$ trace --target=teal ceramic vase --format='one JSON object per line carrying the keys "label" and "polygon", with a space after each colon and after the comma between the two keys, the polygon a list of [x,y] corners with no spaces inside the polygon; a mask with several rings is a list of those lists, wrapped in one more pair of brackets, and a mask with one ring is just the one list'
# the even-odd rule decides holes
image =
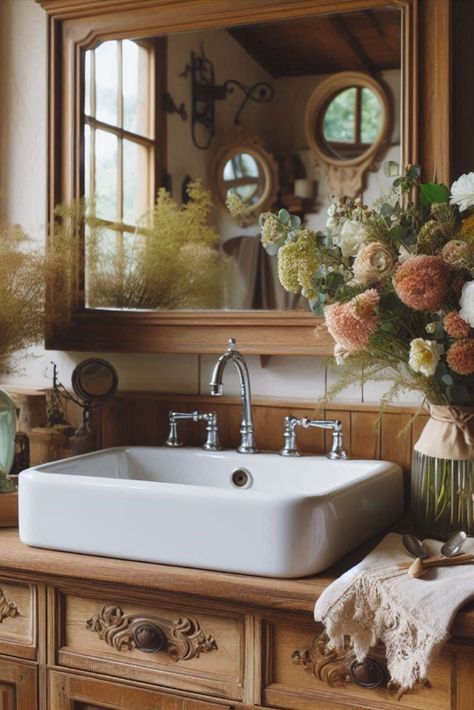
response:
{"label": "teal ceramic vase", "polygon": [[16,418],[16,407],[10,396],[4,390],[0,389],[0,469],[2,469],[8,474],[11,470],[14,458],[15,450]]}

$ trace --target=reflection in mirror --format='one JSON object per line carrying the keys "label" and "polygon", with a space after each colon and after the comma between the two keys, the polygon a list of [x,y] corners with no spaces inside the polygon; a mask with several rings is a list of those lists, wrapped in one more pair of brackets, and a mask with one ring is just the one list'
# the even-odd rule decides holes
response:
{"label": "reflection in mirror", "polygon": [[351,86],[340,91],[330,98],[323,112],[322,121],[322,131],[325,147],[331,155],[342,160],[350,159],[360,156],[374,143],[382,128],[383,120],[383,108],[379,99],[373,90],[367,87]]}
{"label": "reflection in mirror", "polygon": [[[155,38],[122,38],[100,42],[83,52],[83,186],[91,214],[100,227],[100,239],[86,250],[86,306],[90,308],[165,309],[307,309],[307,305],[281,289],[273,260],[264,253],[259,241],[258,214],[283,207],[300,216],[308,229],[324,230],[334,184],[309,142],[304,126],[306,108],[317,86],[342,72],[358,72],[378,82],[388,96],[391,116],[384,116],[385,106],[372,86],[353,84],[336,90],[326,98],[320,126],[324,153],[333,160],[353,160],[365,155],[384,133],[383,159],[400,163],[401,83],[401,10],[385,8],[229,28],[171,34]],[[212,108],[214,133],[207,149],[201,149],[192,142],[192,107],[199,111],[199,101],[192,101],[190,76],[184,72],[192,54],[204,54],[214,63],[216,95]],[[198,178],[210,192],[206,217],[218,241],[206,244],[206,260],[194,262],[189,256],[202,236],[202,228],[182,204],[183,184]],[[150,222],[161,249],[175,251],[174,272],[164,259],[155,279],[174,279],[175,289],[167,284],[161,299],[148,298],[150,281],[144,282],[138,264],[148,264]],[[159,186],[166,188],[187,226],[173,245],[170,221],[159,218],[153,208]],[[373,197],[390,188],[379,162],[369,164],[358,192],[370,206]],[[273,98],[267,102],[243,101],[241,91],[216,92],[230,77],[247,86],[263,83],[271,85]],[[224,205],[229,192],[239,195],[249,208],[249,219],[233,219]],[[209,283],[224,274],[226,288],[209,289]],[[97,285],[111,285],[97,299]],[[116,296],[132,283],[125,298]],[[178,288],[180,297],[166,297]],[[189,299],[183,295],[187,288],[193,293]]]}

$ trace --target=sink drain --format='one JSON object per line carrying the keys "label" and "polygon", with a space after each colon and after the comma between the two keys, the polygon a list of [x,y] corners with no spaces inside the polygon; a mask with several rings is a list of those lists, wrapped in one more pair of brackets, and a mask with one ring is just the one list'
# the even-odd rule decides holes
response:
{"label": "sink drain", "polygon": [[251,474],[247,469],[243,468],[239,468],[234,470],[231,477],[231,481],[234,486],[240,488],[247,488],[251,485],[253,480]]}

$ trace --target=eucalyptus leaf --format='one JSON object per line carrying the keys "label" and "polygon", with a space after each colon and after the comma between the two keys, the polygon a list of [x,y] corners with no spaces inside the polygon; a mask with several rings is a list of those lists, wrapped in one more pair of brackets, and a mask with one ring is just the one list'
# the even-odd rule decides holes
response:
{"label": "eucalyptus leaf", "polygon": [[443,374],[445,375],[442,375],[441,380],[444,384],[450,386],[454,384],[454,381],[451,375],[447,374]]}
{"label": "eucalyptus leaf", "polygon": [[287,224],[289,222],[290,218],[290,213],[285,209],[280,209],[278,213],[278,217],[279,221],[283,224]]}
{"label": "eucalyptus leaf", "polygon": [[294,229],[298,229],[301,225],[301,219],[299,216],[295,215],[291,215],[289,220],[290,226]]}
{"label": "eucalyptus leaf", "polygon": [[268,255],[273,256],[277,255],[278,252],[281,245],[277,244],[278,243],[274,243],[268,245],[264,247],[265,250]]}

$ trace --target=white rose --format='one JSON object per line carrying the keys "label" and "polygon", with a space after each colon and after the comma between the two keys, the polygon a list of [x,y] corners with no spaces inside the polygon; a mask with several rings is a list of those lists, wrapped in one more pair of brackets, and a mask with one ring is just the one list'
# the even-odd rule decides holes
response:
{"label": "white rose", "polygon": [[465,283],[463,287],[460,299],[460,304],[461,308],[459,312],[460,317],[474,328],[474,279]]}
{"label": "white rose", "polygon": [[334,236],[334,241],[341,249],[343,256],[347,257],[356,255],[359,249],[360,245],[364,242],[368,235],[368,230],[363,224],[354,220],[346,220],[343,225],[341,230],[338,234]]}
{"label": "white rose", "polygon": [[433,375],[435,371],[440,358],[439,346],[434,340],[425,340],[421,338],[416,338],[410,342],[410,351],[408,364],[414,371],[422,374],[427,377]]}
{"label": "white rose", "polygon": [[456,181],[452,184],[451,191],[451,198],[450,200],[451,204],[458,204],[461,211],[465,210],[474,205],[474,172],[463,175]]}

